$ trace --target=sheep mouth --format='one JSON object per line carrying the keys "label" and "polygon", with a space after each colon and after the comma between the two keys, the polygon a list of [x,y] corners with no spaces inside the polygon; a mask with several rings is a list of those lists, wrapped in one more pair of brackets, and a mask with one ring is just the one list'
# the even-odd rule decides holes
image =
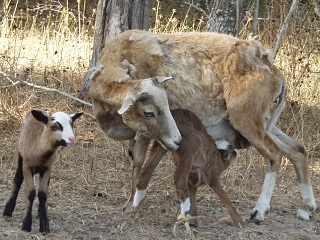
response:
{"label": "sheep mouth", "polygon": [[68,145],[66,141],[62,139],[62,140],[57,141],[57,145],[60,146],[67,147]]}
{"label": "sheep mouth", "polygon": [[170,151],[174,151],[178,149],[180,145],[181,144],[176,144],[176,143],[169,145],[164,142],[161,140],[157,140],[164,149]]}

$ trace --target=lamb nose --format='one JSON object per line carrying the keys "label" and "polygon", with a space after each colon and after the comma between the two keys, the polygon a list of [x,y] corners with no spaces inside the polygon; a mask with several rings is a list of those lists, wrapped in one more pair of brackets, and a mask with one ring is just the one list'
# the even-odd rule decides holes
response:
{"label": "lamb nose", "polygon": [[75,142],[75,138],[73,137],[69,137],[70,142],[74,143]]}
{"label": "lamb nose", "polygon": [[179,146],[180,146],[180,145],[182,141],[174,141],[175,144]]}

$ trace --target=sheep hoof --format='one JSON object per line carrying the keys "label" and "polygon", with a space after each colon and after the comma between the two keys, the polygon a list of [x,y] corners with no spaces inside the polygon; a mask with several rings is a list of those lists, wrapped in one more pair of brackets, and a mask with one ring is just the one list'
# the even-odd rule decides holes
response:
{"label": "sheep hoof", "polygon": [[23,224],[21,229],[22,231],[31,232],[31,224],[30,226],[26,224]]}
{"label": "sheep hoof", "polygon": [[297,218],[301,220],[307,220],[307,221],[311,220],[312,216],[311,212],[307,211],[308,210],[299,209],[297,213]]}
{"label": "sheep hoof", "polygon": [[123,212],[130,211],[131,206],[130,208],[131,205],[132,207],[132,199],[130,198],[125,204],[122,209]]}
{"label": "sheep hoof", "polygon": [[192,239],[198,239],[198,231],[188,222],[193,221],[195,221],[195,217],[187,216],[183,214],[178,216],[178,220],[174,225],[173,229],[173,233],[176,239],[177,238],[178,238],[179,233],[179,229],[182,223],[184,223],[184,226],[186,230],[187,235]]}
{"label": "sheep hoof", "polygon": [[132,217],[135,217],[143,208],[145,204],[145,197],[144,199],[140,201],[139,205],[137,206],[132,205],[131,214]]}
{"label": "sheep hoof", "polygon": [[250,216],[250,221],[256,222],[260,222],[264,221],[264,214],[260,211],[256,209],[254,210],[253,210]]}
{"label": "sheep hoof", "polygon": [[7,221],[9,222],[12,221],[12,216],[3,215],[3,218]]}
{"label": "sheep hoof", "polygon": [[41,232],[43,234],[49,233],[50,232],[49,225],[49,221],[47,220],[43,220],[45,221],[40,222],[40,227],[39,232]]}

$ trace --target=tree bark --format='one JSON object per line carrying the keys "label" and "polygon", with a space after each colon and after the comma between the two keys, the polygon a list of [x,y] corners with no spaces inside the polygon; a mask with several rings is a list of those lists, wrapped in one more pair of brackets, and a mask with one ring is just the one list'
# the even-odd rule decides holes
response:
{"label": "tree bark", "polygon": [[[95,23],[94,43],[92,56],[91,61],[89,65],[89,69],[93,67],[97,66],[99,60],[103,49],[105,45],[105,43],[117,35],[127,30],[132,29],[141,29],[148,30],[149,26],[149,17],[150,5],[149,0],[99,0],[97,7],[97,13]],[[87,98],[90,82],[88,71],[84,78],[84,79],[78,98],[83,99]]]}
{"label": "tree bark", "polygon": [[239,10],[240,9],[239,5],[241,1],[233,0],[216,0],[213,4],[208,21],[207,20],[206,30],[216,32],[228,34],[235,36],[237,35],[237,21],[239,24],[240,20],[236,17],[240,14],[237,14],[237,6]]}
{"label": "tree bark", "polygon": [[253,36],[256,36],[258,32],[257,29],[258,31],[258,22],[259,6],[259,0],[255,0],[254,7],[253,22]]}

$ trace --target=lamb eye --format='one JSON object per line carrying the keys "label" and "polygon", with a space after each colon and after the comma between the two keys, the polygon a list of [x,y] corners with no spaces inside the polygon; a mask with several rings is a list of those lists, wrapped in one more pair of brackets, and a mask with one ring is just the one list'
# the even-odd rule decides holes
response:
{"label": "lamb eye", "polygon": [[51,126],[52,131],[59,131],[57,130],[63,131],[63,129],[62,125],[58,122],[56,123],[55,124]]}
{"label": "lamb eye", "polygon": [[154,113],[152,112],[144,112],[144,115],[149,118],[151,117],[155,117]]}
{"label": "lamb eye", "polygon": [[59,128],[56,124],[52,126],[51,127],[52,131],[56,131],[60,129]]}

